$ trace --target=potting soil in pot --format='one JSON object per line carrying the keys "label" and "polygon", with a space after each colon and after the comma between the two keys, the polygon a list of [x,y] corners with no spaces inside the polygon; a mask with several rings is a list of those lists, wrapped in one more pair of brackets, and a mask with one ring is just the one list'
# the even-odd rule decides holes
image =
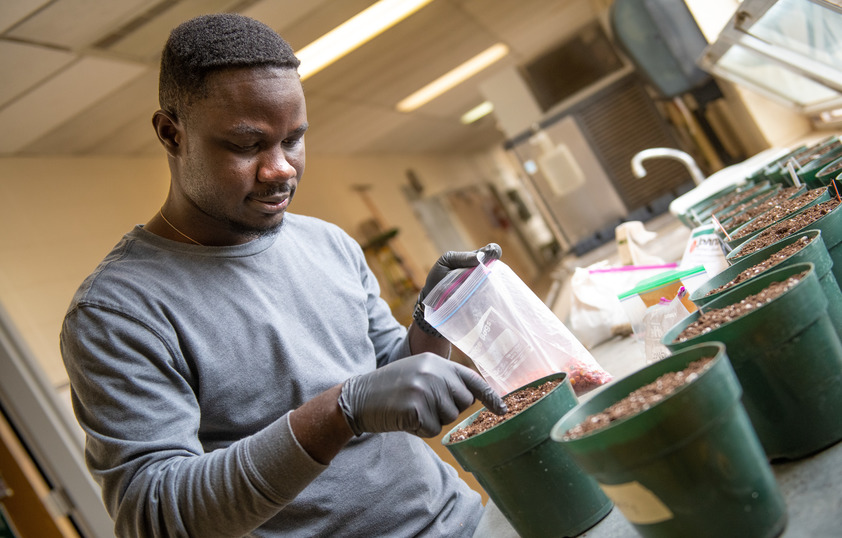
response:
{"label": "potting soil in pot", "polygon": [[806,236],[793,243],[782,248],[774,253],[765,260],[748,268],[740,273],[727,283],[710,290],[705,297],[715,294],[730,288],[748,280],[781,263],[801,250],[809,244],[811,240]]}
{"label": "potting soil in pot", "polygon": [[821,189],[816,189],[807,192],[793,199],[783,200],[750,222],[733,234],[731,234],[733,239],[745,237],[754,233],[782,219],[820,197],[825,192]]}
{"label": "potting soil in pot", "polygon": [[832,198],[831,200],[818,204],[807,209],[802,212],[774,225],[758,235],[758,236],[749,240],[741,246],[738,258],[753,253],[795,233],[826,215],[835,209],[840,203],[838,199]]}
{"label": "potting soil in pot", "polygon": [[556,379],[547,382],[537,387],[528,386],[513,392],[503,398],[509,412],[503,415],[495,415],[486,409],[480,412],[476,419],[470,424],[453,432],[450,436],[450,442],[459,442],[485,431],[513,417],[535,403],[561,383],[563,379]]}
{"label": "potting soil in pot", "polygon": [[461,430],[481,420],[482,409],[458,424],[442,439],[442,443],[464,470],[473,474],[479,483],[521,537],[528,538],[578,536],[606,516],[614,506],[594,480],[581,469],[562,447],[550,439],[549,433],[558,418],[578,404],[568,374],[560,372],[544,377],[514,390],[503,398],[510,410],[503,421],[471,437],[459,440]]}
{"label": "potting soil in pot", "polygon": [[783,189],[777,194],[755,206],[750,207],[741,212],[737,213],[722,215],[721,217],[717,216],[729,232],[748,222],[750,220],[768,211],[782,202],[787,200],[796,193],[800,189],[797,187],[788,187]]}
{"label": "potting soil in pot", "polygon": [[752,311],[770,302],[796,285],[808,272],[803,272],[792,276],[781,282],[774,282],[756,294],[751,295],[738,302],[719,309],[712,309],[701,313],[697,319],[683,330],[674,341],[683,342],[689,339],[711,331],[727,323],[731,322]]}
{"label": "potting soil in pot", "polygon": [[565,434],[564,440],[579,438],[591,432],[605,427],[618,420],[632,416],[649,408],[660,401],[680,387],[698,378],[699,375],[713,359],[713,357],[705,357],[690,363],[687,368],[676,372],[669,372],[659,377],[654,381],[632,392],[626,397],[610,406],[601,412],[587,417],[584,421],[570,429]]}
{"label": "potting soil in pot", "polygon": [[716,214],[723,210],[748,199],[754,195],[757,192],[766,186],[763,184],[757,184],[745,190],[738,190],[722,197],[711,211],[711,213]]}

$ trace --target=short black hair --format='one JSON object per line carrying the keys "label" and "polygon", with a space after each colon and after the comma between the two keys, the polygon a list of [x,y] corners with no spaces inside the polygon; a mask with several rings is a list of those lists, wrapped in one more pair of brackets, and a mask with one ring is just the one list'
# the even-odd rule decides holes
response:
{"label": "short black hair", "polygon": [[218,13],[196,17],[181,24],[172,31],[162,52],[159,81],[159,102],[161,109],[180,118],[191,99],[205,97],[207,90],[206,81],[209,74],[223,69],[241,67],[259,67],[263,66],[296,69],[300,63],[287,42],[266,24],[242,15],[231,13]]}

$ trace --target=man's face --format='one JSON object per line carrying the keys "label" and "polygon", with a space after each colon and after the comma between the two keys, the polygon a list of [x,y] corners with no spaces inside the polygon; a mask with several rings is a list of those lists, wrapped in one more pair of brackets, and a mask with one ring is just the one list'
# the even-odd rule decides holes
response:
{"label": "man's face", "polygon": [[187,204],[178,205],[215,238],[214,244],[236,244],[246,242],[260,235],[277,229],[301,179],[305,163],[304,134],[307,128],[305,101],[300,81],[295,70],[271,68],[225,70],[214,74],[208,79],[208,97],[193,100],[180,124],[180,139],[173,180],[174,194],[180,195]]}

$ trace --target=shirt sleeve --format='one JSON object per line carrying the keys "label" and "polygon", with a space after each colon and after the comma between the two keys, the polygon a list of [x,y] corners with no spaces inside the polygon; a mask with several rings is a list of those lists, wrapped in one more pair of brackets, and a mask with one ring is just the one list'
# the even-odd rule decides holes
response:
{"label": "shirt sleeve", "polygon": [[250,532],[280,511],[327,467],[311,459],[297,442],[289,426],[288,413],[256,433],[217,450],[205,454],[198,436],[201,413],[192,384],[177,356],[154,331],[137,320],[111,310],[90,305],[76,307],[65,319],[60,340],[62,354],[71,384],[74,413],[87,435],[85,461],[102,490],[104,504],[115,522],[117,536],[240,536]]}
{"label": "shirt sleeve", "polygon": [[378,281],[367,263],[361,247],[354,242],[354,246],[358,256],[361,282],[366,292],[367,298],[367,309],[369,321],[369,337],[374,345],[377,362],[377,366],[380,367],[402,358],[409,356],[411,352],[409,344],[407,328],[397,321],[389,305],[381,296],[381,291]]}

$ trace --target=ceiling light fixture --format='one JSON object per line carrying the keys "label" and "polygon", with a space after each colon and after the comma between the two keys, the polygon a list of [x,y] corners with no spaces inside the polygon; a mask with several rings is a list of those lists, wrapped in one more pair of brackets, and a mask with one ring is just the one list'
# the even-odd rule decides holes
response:
{"label": "ceiling light fixture", "polygon": [[306,46],[295,53],[301,63],[298,70],[302,81],[311,76],[385,31],[430,3],[433,0],[380,0]]}
{"label": "ceiling light fixture", "polygon": [[489,48],[435,80],[399,102],[395,107],[402,112],[411,112],[461,83],[507,55],[509,50],[505,44],[499,43]]}
{"label": "ceiling light fixture", "polygon": [[492,102],[488,101],[484,101],[484,102],[476,106],[461,116],[460,120],[462,124],[470,124],[484,117],[493,111],[494,107]]}

